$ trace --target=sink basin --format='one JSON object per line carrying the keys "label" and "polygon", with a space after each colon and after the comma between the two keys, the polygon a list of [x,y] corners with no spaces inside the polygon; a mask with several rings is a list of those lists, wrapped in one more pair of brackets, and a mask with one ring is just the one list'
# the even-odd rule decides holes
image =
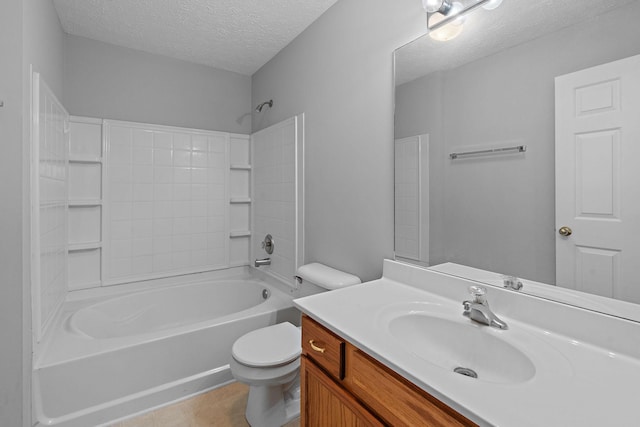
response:
{"label": "sink basin", "polygon": [[527,381],[535,375],[536,370],[534,364],[527,355],[503,339],[499,335],[511,333],[508,331],[500,331],[490,327],[472,324],[464,319],[458,321],[426,314],[413,312],[405,315],[399,315],[389,320],[388,330],[406,350],[426,361],[451,372],[469,376],[477,375],[477,380],[496,383],[518,383]]}

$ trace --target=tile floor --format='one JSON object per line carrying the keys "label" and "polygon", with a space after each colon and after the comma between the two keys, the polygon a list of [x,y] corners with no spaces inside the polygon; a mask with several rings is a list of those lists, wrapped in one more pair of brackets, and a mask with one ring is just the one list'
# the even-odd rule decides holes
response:
{"label": "tile floor", "polygon": [[[194,397],[156,410],[131,419],[113,424],[109,427],[249,427],[244,416],[248,387],[244,384],[236,382],[228,385]],[[299,418],[285,425],[284,427],[299,427]]]}

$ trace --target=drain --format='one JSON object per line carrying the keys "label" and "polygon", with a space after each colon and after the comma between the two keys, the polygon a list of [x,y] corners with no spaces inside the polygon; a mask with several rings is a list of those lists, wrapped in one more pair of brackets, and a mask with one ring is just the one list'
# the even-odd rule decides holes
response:
{"label": "drain", "polygon": [[267,289],[263,289],[262,294],[263,299],[265,299],[265,300],[269,298],[270,294],[269,290]]}
{"label": "drain", "polygon": [[468,368],[460,367],[456,367],[453,371],[456,373],[469,377],[474,378],[478,378],[478,377],[477,373],[473,370]]}

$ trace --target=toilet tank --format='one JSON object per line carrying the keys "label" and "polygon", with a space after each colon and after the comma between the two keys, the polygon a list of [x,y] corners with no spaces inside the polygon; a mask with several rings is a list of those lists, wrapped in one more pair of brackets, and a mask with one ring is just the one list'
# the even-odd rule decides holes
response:
{"label": "toilet tank", "polygon": [[359,277],[333,268],[319,263],[311,263],[299,267],[297,271],[297,277],[305,281],[313,284],[319,287],[329,290],[333,290],[362,283]]}

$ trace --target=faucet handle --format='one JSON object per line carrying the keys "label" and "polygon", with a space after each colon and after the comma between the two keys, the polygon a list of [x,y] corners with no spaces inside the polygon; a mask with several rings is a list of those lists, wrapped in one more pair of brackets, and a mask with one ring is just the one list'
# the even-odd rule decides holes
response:
{"label": "faucet handle", "polygon": [[521,281],[518,277],[509,275],[502,275],[503,282],[503,286],[506,288],[518,291],[522,289],[523,285]]}
{"label": "faucet handle", "polygon": [[481,286],[473,285],[468,288],[469,293],[474,297],[474,302],[482,304],[486,302],[485,296],[486,292],[486,288]]}

